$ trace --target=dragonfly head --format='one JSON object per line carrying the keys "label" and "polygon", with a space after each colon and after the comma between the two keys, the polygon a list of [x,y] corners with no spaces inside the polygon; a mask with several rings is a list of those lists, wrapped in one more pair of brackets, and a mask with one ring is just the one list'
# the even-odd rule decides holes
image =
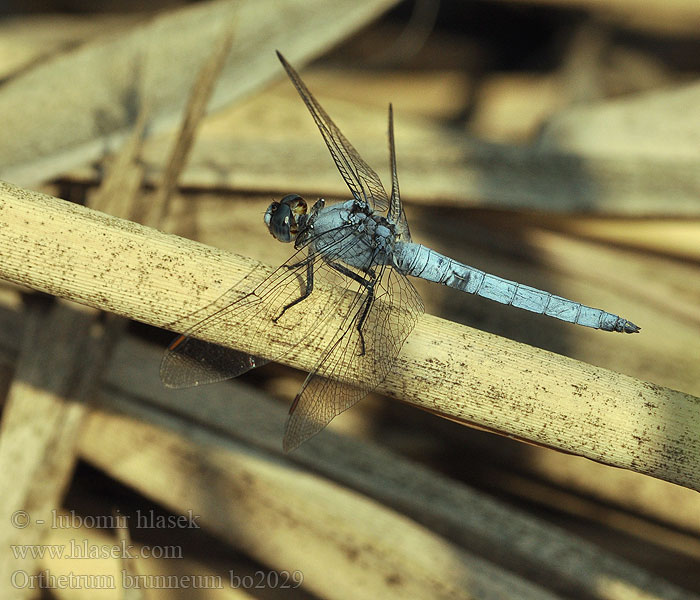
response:
{"label": "dragonfly head", "polygon": [[290,194],[282,198],[281,202],[272,202],[266,211],[264,218],[265,223],[273,237],[282,242],[289,242],[294,241],[301,225],[307,213],[307,205],[303,198],[297,194]]}

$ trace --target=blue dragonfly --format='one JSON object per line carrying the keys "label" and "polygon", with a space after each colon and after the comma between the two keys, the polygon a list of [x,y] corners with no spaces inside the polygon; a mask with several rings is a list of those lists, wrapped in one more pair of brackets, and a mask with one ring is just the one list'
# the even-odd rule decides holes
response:
{"label": "blue dragonfly", "polygon": [[[469,267],[412,240],[400,197],[396,163],[392,108],[390,104],[388,129],[392,192],[388,196],[377,174],[369,167],[312,95],[291,65],[277,52],[280,61],[309,110],[353,198],[329,205],[321,198],[310,208],[299,194],[289,194],[268,207],[263,221],[275,239],[294,244],[295,254],[260,283],[246,290],[246,278],[231,288],[212,304],[196,312],[200,320],[172,342],[163,357],[160,374],[164,385],[175,388],[190,387],[234,377],[282,356],[268,357],[266,352],[273,340],[285,339],[287,353],[302,341],[329,340],[291,405],[283,442],[284,451],[290,451],[324,428],[333,418],[362,399],[384,380],[394,365],[400,349],[423,310],[422,300],[407,276],[424,279],[488,299],[583,326],[614,332],[635,333],[641,329],[622,317]],[[255,348],[252,355],[205,341],[211,331],[235,330],[238,338],[242,330]],[[326,291],[323,302],[314,302],[314,288],[321,285]],[[343,316],[339,328],[333,315]]]}

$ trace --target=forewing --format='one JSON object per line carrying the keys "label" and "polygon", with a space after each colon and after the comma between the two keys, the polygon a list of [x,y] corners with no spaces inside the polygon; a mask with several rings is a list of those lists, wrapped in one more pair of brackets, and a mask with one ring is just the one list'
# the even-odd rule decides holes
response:
{"label": "forewing", "polygon": [[385,214],[389,208],[389,204],[386,193],[380,179],[374,171],[361,157],[352,145],[344,136],[305,85],[298,74],[281,54],[277,52],[278,57],[311,114],[319,129],[336,165],[352,194],[358,200],[365,200],[376,211]]}
{"label": "forewing", "polygon": [[346,318],[314,369],[309,374],[293,404],[286,425],[283,445],[286,452],[292,450],[320,431],[337,415],[351,407],[384,381],[394,365],[401,346],[415,325],[418,315],[423,312],[423,304],[416,290],[405,276],[389,267],[383,267],[375,288],[375,297],[362,328],[366,351],[361,354],[362,342],[356,326],[362,317],[364,294],[345,295]]}
{"label": "forewing", "polygon": [[[309,257],[307,248],[302,248],[251,291],[245,292],[250,276],[231,288],[215,301],[182,320],[188,324],[195,318],[201,319],[171,343],[162,359],[160,373],[164,385],[175,388],[189,387],[220,381],[237,376],[251,369],[281,357],[323,323],[331,312],[336,297],[341,298],[348,281],[338,277],[323,261],[319,255]],[[324,286],[325,293],[330,295],[325,303],[314,302],[313,294],[282,314],[284,307],[300,297],[306,288],[307,265],[310,260],[313,264],[315,286],[332,283]],[[249,354],[228,347],[204,341],[223,334],[225,341],[230,334],[231,345],[235,345],[235,340],[244,337],[253,344],[253,352]],[[281,338],[285,349],[270,357],[270,348],[278,344]],[[345,237],[334,232],[333,243],[327,245],[330,250],[337,243],[343,243]],[[177,322],[168,327],[174,330],[178,329]],[[353,235],[348,227],[346,235]]]}

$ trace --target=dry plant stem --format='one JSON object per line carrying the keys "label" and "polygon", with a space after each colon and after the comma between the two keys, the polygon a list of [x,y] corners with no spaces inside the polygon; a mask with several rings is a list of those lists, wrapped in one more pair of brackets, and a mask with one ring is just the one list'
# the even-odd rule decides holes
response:
{"label": "dry plant stem", "polygon": [[508,597],[545,600],[560,597],[449,542],[424,527],[374,501],[316,475],[290,466],[286,460],[232,441],[161,412],[157,415],[164,429],[109,412],[94,411],[81,436],[81,453],[97,466],[177,512],[191,510],[202,518],[197,523],[275,569],[304,572],[304,588],[324,598],[379,598],[492,599]]}
{"label": "dry plant stem", "polygon": [[[534,145],[498,143],[478,139],[402,110],[396,114],[399,174],[406,199],[423,205],[511,208],[559,213],[605,214],[615,216],[698,216],[700,180],[696,166],[700,157],[695,142],[698,132],[691,124],[700,122],[700,84],[600,103],[598,108],[575,107],[562,112]],[[313,124],[290,115],[303,117],[293,90],[280,91],[275,88],[211,119],[202,130],[179,183],[189,187],[215,189],[228,188],[266,193],[271,189],[321,192],[335,198],[347,195],[347,189],[334,168]],[[353,90],[367,88],[398,104],[416,99],[415,89],[430,81],[413,73],[379,87],[375,77],[355,76],[348,84],[346,72],[312,70],[303,73],[313,91],[370,165],[380,168],[386,164],[385,107],[368,106]],[[145,146],[144,157],[151,182],[160,178],[162,142],[155,138]],[[333,99],[335,94],[350,96],[349,100]],[[89,170],[81,170],[80,177],[91,177]]]}
{"label": "dry plant stem", "polygon": [[[473,423],[502,433],[700,490],[700,399],[427,315],[421,319],[399,355],[396,366],[379,391],[463,423]],[[208,304],[259,264],[246,259],[4,183],[0,187],[0,277],[157,326],[165,326]],[[318,339],[313,346],[302,343],[282,360],[298,368],[310,369],[324,340]],[[212,333],[211,341],[224,342],[248,352],[254,342],[236,331],[236,326]],[[269,350],[272,357],[285,348],[283,335]],[[323,289],[314,292],[323,302]]]}
{"label": "dry plant stem", "polygon": [[[601,19],[624,22],[625,27],[656,32],[674,33],[693,32],[697,31],[697,24],[700,17],[700,6],[691,0],[612,0],[602,3],[597,0],[537,0],[533,3],[544,6],[567,7],[593,12],[600,11]],[[524,4],[533,4],[532,0],[515,0]]]}
{"label": "dry plant stem", "polygon": [[[643,596],[648,600],[686,597],[672,585],[596,545],[406,459],[374,444],[326,431],[287,456],[292,470],[298,465],[329,479],[325,486],[343,485],[377,501],[377,511],[386,506],[449,538],[455,544],[562,596],[622,600]],[[111,413],[126,413],[138,420],[173,427],[189,440],[197,440],[200,432],[212,432],[228,441],[244,444],[268,452],[271,457],[281,455],[280,437],[286,417],[286,408],[260,391],[241,383],[187,389],[175,394],[163,388],[158,376],[161,349],[127,337],[116,350],[112,367],[105,379],[108,387],[100,399],[99,409]],[[164,473],[165,465],[160,470],[166,486],[150,486],[124,462],[112,463],[103,453],[105,443],[93,445],[85,435],[80,443],[85,460],[97,463],[109,473],[176,511],[190,508],[173,482],[189,476],[182,472]],[[687,514],[689,520],[675,523],[682,528],[695,525],[699,499],[694,491],[618,469],[610,469],[585,460],[598,471],[588,484],[596,486],[602,473],[626,477],[626,491],[642,482],[657,498],[661,490],[668,492],[662,501]],[[230,502],[230,489],[203,484],[197,488],[207,506],[217,507]],[[274,519],[258,537],[268,539],[271,549],[285,543],[276,526],[279,519]],[[228,540],[225,511],[215,510],[207,516],[211,526]],[[243,512],[235,511],[239,522],[249,522],[261,498],[254,498]],[[297,531],[311,531],[318,525],[312,506]],[[158,453],[158,434],[151,445],[139,446],[139,452]],[[299,500],[302,505],[319,501],[310,491]],[[263,564],[273,564],[269,553],[256,556]],[[201,473],[211,473],[206,456],[200,464]],[[302,570],[307,560],[297,553],[295,564]],[[570,464],[572,459],[559,453],[545,452]],[[255,486],[246,486],[247,494],[256,495]],[[619,487],[612,499],[620,501]],[[325,537],[332,545],[333,534]],[[297,548],[301,542],[289,541]],[[118,426],[128,428],[128,421]]]}
{"label": "dry plant stem", "polygon": [[[35,524],[39,519],[51,524],[51,510],[55,509],[72,476],[77,435],[84,413],[84,406],[79,402],[67,402],[65,398],[77,398],[96,376],[95,369],[84,369],[84,357],[95,354],[96,344],[89,334],[91,311],[75,309],[62,302],[49,311],[43,306],[35,306],[28,310],[21,351],[3,415],[0,437],[0,513],[2,521],[0,528],[0,590],[12,582],[12,573],[20,569],[32,574],[36,559],[29,555],[20,560],[12,554],[10,544],[37,544],[48,531],[48,527]],[[27,527],[12,526],[11,516],[19,510],[28,511]],[[29,597],[33,592],[28,588],[13,590],[12,598]]]}
{"label": "dry plant stem", "polygon": [[[1,512],[4,516],[21,509],[28,510],[34,522],[43,517],[46,523],[51,511],[58,507],[75,465],[75,441],[85,415],[87,401],[95,396],[116,340],[127,322],[111,314],[99,327],[96,322],[97,311],[62,302],[51,310],[40,307],[29,310],[22,343],[25,349],[20,355],[8,396],[8,403],[4,410],[0,443],[0,488],[14,491],[4,495]],[[144,172],[135,164],[142,142],[148,111],[142,111],[131,138],[113,162],[109,174],[87,203],[94,208],[113,211],[117,214],[130,215]],[[34,526],[14,531],[6,517],[0,530],[0,535],[17,543],[40,544],[49,530],[44,527]],[[3,554],[0,564],[0,581],[11,582],[11,574],[21,567],[30,574],[35,569],[29,560],[19,561],[13,556]],[[34,593],[27,589],[13,591],[13,597],[29,597]],[[9,549],[9,542],[2,547]]]}
{"label": "dry plant stem", "polygon": [[206,108],[230,50],[233,41],[234,31],[232,25],[226,25],[223,32],[211,55],[200,71],[191,93],[179,131],[177,140],[174,145],[161,183],[153,200],[152,217],[153,223],[160,225],[168,211],[169,203],[177,184],[178,179],[187,161],[197,130],[202,119],[205,115]]}
{"label": "dry plant stem", "polygon": [[133,219],[141,197],[140,191],[144,177],[144,166],[138,162],[144,141],[150,113],[149,106],[142,106],[131,134],[121,147],[119,152],[107,166],[107,173],[92,197],[88,201],[88,207],[122,218]]}
{"label": "dry plant stem", "polygon": [[[7,517],[0,528],[1,535],[8,538],[3,546],[9,550],[9,543],[38,544],[47,530],[33,526],[16,531],[8,526],[10,514],[21,508],[32,510],[33,519],[46,515],[58,506],[75,464],[74,443],[85,413],[85,401],[94,396],[116,340],[127,322],[112,314],[107,321],[110,336],[90,336],[96,315],[95,311],[77,310],[62,304],[57,310],[31,313],[24,343],[26,349],[20,356],[18,375],[13,382],[4,416],[0,457],[0,477],[5,480],[2,487],[11,487],[15,493],[5,495],[1,513]],[[151,207],[154,220],[162,217],[200,120],[231,45],[232,33],[227,25],[225,34],[202,69],[164,180]],[[128,217],[134,214],[144,171],[137,163],[149,110],[145,107],[130,138],[114,161],[108,175],[88,203],[92,207]],[[3,554],[0,560],[0,580],[9,581],[19,565],[13,556]],[[31,573],[35,567],[24,560],[24,570]],[[27,371],[33,376],[28,383],[21,378]],[[34,452],[22,452],[26,445],[39,449]],[[28,590],[17,590],[18,595],[31,594]],[[28,406],[34,417],[27,418]],[[36,481],[43,482],[37,489]]]}
{"label": "dry plant stem", "polygon": [[[3,415],[0,443],[0,488],[13,491],[3,495],[0,513],[5,516],[0,527],[0,536],[7,541],[1,546],[9,552],[10,542],[28,545],[42,543],[49,529],[34,524],[24,529],[10,527],[9,514],[21,509],[28,510],[33,523],[42,518],[49,523],[50,511],[58,508],[75,466],[75,441],[85,415],[86,404],[95,394],[110,357],[114,342],[127,322],[111,314],[102,327],[96,327],[96,311],[62,302],[50,310],[40,306],[29,310],[20,355]],[[133,164],[142,142],[146,115],[144,110],[130,141],[115,160],[108,176],[89,202],[95,208],[110,208],[118,214],[130,214],[143,173]],[[31,557],[19,562],[14,556],[3,553],[0,562],[0,581],[11,582],[11,574],[21,568],[30,574],[35,568]],[[13,598],[30,597],[33,593],[29,588],[13,590]]]}
{"label": "dry plant stem", "polygon": [[164,12],[116,36],[98,36],[94,41],[38,65],[13,79],[0,93],[0,113],[15,116],[5,121],[0,156],[0,178],[26,183],[34,183],[103,156],[105,144],[123,139],[133,125],[133,99],[151,106],[151,130],[164,130],[179,120],[183,104],[183,90],[191,89],[198,68],[210,53],[212,41],[220,33],[222,23],[230,22],[237,29],[231,58],[227,63],[209,108],[219,108],[242,97],[282,74],[272,49],[281,48],[297,65],[321,53],[389,9],[396,0],[339,0],[335,2],[286,0],[273,2],[217,0]]}
{"label": "dry plant stem", "polygon": [[[107,320],[110,335],[92,337],[91,332],[96,315],[95,311],[77,310],[63,304],[56,310],[31,312],[24,342],[25,351],[21,354],[4,416],[0,452],[0,477],[3,489],[11,488],[14,493],[5,495],[1,513],[7,516],[0,532],[8,541],[3,547],[9,549],[9,541],[26,544],[39,543],[47,530],[37,527],[15,530],[7,526],[10,513],[22,508],[34,508],[33,515],[35,519],[60,505],[61,497],[72,473],[75,461],[74,442],[84,415],[86,400],[94,396],[116,340],[127,322],[113,315]],[[89,201],[91,207],[127,217],[134,214],[144,170],[137,163],[149,112],[148,108],[143,108],[130,138],[112,164],[108,175]],[[167,200],[173,189],[200,120],[231,45],[232,33],[227,25],[225,34],[202,69],[164,181],[156,196],[154,214],[163,214]],[[3,554],[0,560],[0,580],[8,582],[19,565],[17,560]],[[25,560],[24,569],[30,573],[34,568]],[[28,382],[22,378],[27,370],[33,376]],[[36,448],[37,452],[23,452],[25,446]],[[26,415],[31,406],[32,418]],[[38,490],[35,481],[43,482]],[[45,472],[41,478],[35,474]]]}

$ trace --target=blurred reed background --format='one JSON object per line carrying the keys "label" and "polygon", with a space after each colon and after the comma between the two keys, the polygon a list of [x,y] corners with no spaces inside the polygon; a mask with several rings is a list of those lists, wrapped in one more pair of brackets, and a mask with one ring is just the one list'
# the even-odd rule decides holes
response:
{"label": "blurred reed background", "polygon": [[[414,239],[475,267],[623,315],[643,327],[640,336],[617,336],[576,327],[418,281],[427,313],[700,397],[700,168],[700,4],[694,0],[589,0],[284,2],[152,2],[147,13],[136,2],[36,2],[5,2],[0,27],[0,178],[274,265],[287,259],[290,248],[272,242],[261,218],[270,201],[292,191],[314,198],[345,198],[348,194],[308,114],[274,57],[275,48],[284,53],[340,128],[387,183],[386,108],[393,102],[400,185]],[[274,363],[233,382],[184,392],[162,390],[156,369],[170,334],[138,323],[126,323],[2,284],[0,354],[4,407],[0,444],[2,598],[479,598],[484,597],[689,598],[700,592],[700,500],[695,490],[466,427],[375,395],[340,417],[321,435],[288,457],[280,453],[284,413],[306,374]],[[79,545],[85,538],[90,548],[106,548],[127,538],[136,548],[151,547],[141,558],[17,558],[17,544]],[[127,529],[95,527],[75,519],[70,527],[19,527],[10,519],[20,509],[37,518],[125,515]],[[90,589],[85,579],[44,591],[23,586],[24,573],[114,575],[117,589]],[[139,527],[138,516],[189,514],[199,515],[194,528]],[[201,103],[216,80],[209,116],[180,127],[188,97],[199,90]],[[121,590],[122,575],[141,576],[144,589]],[[258,588],[238,589],[236,576],[249,576]],[[179,133],[182,160],[170,158]]]}

